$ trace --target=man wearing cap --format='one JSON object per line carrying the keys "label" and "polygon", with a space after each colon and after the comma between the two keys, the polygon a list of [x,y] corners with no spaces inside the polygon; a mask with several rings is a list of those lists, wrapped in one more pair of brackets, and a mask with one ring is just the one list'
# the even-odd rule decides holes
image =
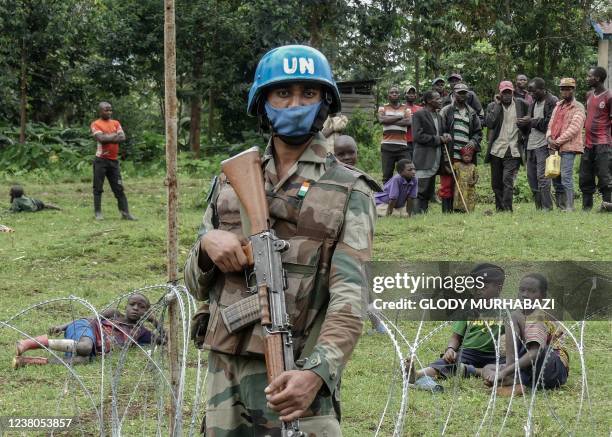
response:
{"label": "man wearing cap", "polygon": [[435,189],[435,177],[440,172],[443,159],[444,149],[452,142],[452,137],[446,132],[442,118],[438,112],[441,104],[441,99],[438,93],[434,91],[427,91],[423,97],[425,105],[424,109],[418,112],[413,116],[414,154],[413,162],[415,166],[418,180],[418,202],[417,213],[424,213],[428,211],[428,206]]}
{"label": "man wearing cap", "polygon": [[377,116],[378,120],[383,126],[383,136],[381,146],[381,159],[383,180],[383,184],[387,182],[393,175],[394,168],[397,162],[402,159],[412,159],[412,154],[408,147],[406,139],[407,131],[411,124],[412,116],[411,112],[407,105],[401,104],[399,87],[394,85],[389,88],[388,95],[389,103],[379,108]]}
{"label": "man wearing cap", "polygon": [[515,84],[514,97],[522,98],[524,100],[530,105],[533,103],[533,99],[528,91],[528,81],[529,83],[528,77],[524,74],[518,74],[515,80]]}
{"label": "man wearing cap", "polygon": [[[413,114],[422,109],[423,107],[415,103],[417,96],[417,90],[413,85],[409,85],[405,90],[405,95],[406,105],[410,110],[412,114]],[[407,127],[406,139],[409,152],[410,156],[409,159],[412,160],[413,158],[414,147],[413,140],[412,126],[411,125]]]}
{"label": "man wearing cap", "polygon": [[[451,165],[462,160],[462,150],[466,149],[470,149],[472,154],[472,163],[476,164],[476,155],[480,150],[480,144],[482,137],[482,129],[478,115],[472,107],[466,104],[469,88],[463,83],[456,83],[453,92],[454,96],[453,103],[446,106],[439,112],[445,126],[445,131],[451,135],[452,141],[449,145]],[[440,188],[438,194],[442,201],[442,212],[452,212],[453,208],[453,196],[455,183],[449,168],[446,174],[440,176]],[[445,162],[448,162],[448,157],[443,157]]]}
{"label": "man wearing cap", "polygon": [[431,89],[439,94],[441,98],[445,98],[448,94],[446,90],[445,89],[445,79],[442,77],[437,77],[432,81],[432,85]]}
{"label": "man wearing cap", "polygon": [[582,130],[586,117],[584,107],[581,103],[575,100],[574,95],[576,83],[574,78],[562,78],[559,84],[561,100],[557,104],[551,116],[546,136],[550,153],[558,152],[561,157],[561,175],[553,180],[554,187],[562,187],[564,194],[564,211],[574,211],[574,197],[573,166],[576,155],[583,153],[584,147],[582,136]]}
{"label": "man wearing cap", "polygon": [[[453,103],[455,96],[455,89],[456,85],[463,82],[462,76],[458,73],[452,73],[448,78],[449,87],[451,91],[447,96],[443,98],[442,103],[443,107]],[[468,90],[465,102],[476,111],[477,114],[480,119],[481,125],[484,121],[484,111],[477,95],[467,87]]]}
{"label": "man wearing cap", "polygon": [[528,104],[522,99],[513,97],[514,87],[511,81],[502,81],[499,85],[499,94],[495,95],[495,101],[490,103],[487,108],[486,125],[489,129],[488,135],[489,145],[485,161],[490,163],[491,173],[491,183],[495,196],[496,211],[512,211],[512,204],[514,189],[514,185],[520,164],[524,157],[524,147],[529,131],[526,124],[518,125],[518,120],[528,115]]}
{"label": "man wearing cap", "polygon": [[309,436],[340,435],[339,385],[343,370],[361,334],[365,315],[363,263],[370,258],[375,212],[372,191],[381,188],[367,175],[338,163],[333,155],[327,155],[320,130],[328,112],[339,113],[341,103],[328,61],[323,54],[310,46],[290,45],[270,50],[259,62],[248,100],[248,114],[258,117],[260,124],[272,133],[262,160],[262,167],[271,226],[278,237],[289,242],[289,248],[281,254],[286,276],[285,302],[291,327],[296,370],[289,370],[267,382],[261,323],[246,324],[235,332],[225,324],[222,309],[250,298],[244,276],[247,260],[241,244],[248,231],[241,220],[240,204],[234,191],[223,175],[213,187],[198,241],[193,246],[185,266],[185,284],[197,299],[205,302],[194,318],[195,341],[199,346],[210,351],[208,356],[207,403],[204,424],[206,435],[241,436],[280,435],[280,421],[289,422],[299,419],[299,428]]}
{"label": "man wearing cap", "polygon": [[[545,176],[545,163],[549,155],[546,134],[549,122],[558,99],[546,89],[545,81],[541,78],[535,77],[528,84],[529,95],[533,96],[533,102],[529,108],[529,115],[518,120],[519,125],[527,125],[530,130],[526,148],[526,167],[528,180],[533,196],[536,208],[546,211],[552,210],[553,206],[551,191],[551,180]],[[559,204],[561,193],[556,193]]]}

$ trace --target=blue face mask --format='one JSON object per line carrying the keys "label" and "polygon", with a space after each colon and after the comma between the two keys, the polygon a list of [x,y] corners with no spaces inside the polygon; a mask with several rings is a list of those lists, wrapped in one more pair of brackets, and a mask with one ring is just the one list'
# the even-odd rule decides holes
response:
{"label": "blue face mask", "polygon": [[265,106],[266,113],[275,134],[282,136],[293,137],[308,135],[310,132],[321,105],[321,101],[315,104],[281,109],[275,108],[266,101]]}

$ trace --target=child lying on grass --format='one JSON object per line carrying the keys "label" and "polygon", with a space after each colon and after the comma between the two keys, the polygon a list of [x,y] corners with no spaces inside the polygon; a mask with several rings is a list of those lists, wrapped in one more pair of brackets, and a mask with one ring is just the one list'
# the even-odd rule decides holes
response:
{"label": "child lying on grass", "polygon": [[46,203],[38,199],[32,198],[25,195],[23,187],[19,185],[15,185],[10,188],[9,194],[10,196],[10,212],[36,212],[45,209],[60,210],[62,209],[52,204]]}
{"label": "child lying on grass", "polygon": [[[58,326],[54,326],[49,329],[49,335],[57,335],[64,332],[64,339],[49,339],[47,335],[38,336],[33,339],[19,340],[16,345],[16,356],[12,362],[15,369],[29,364],[46,365],[49,361],[47,357],[23,356],[26,351],[44,348],[65,353],[69,360],[76,354],[72,362],[88,362],[93,356],[110,352],[114,346],[132,345],[132,340],[138,344],[150,344],[154,342],[161,343],[163,336],[163,328],[152,316],[147,314],[150,308],[150,302],[146,296],[138,293],[131,295],[128,299],[124,315],[115,309],[109,309],[100,313],[100,321],[94,318],[80,319]],[[142,325],[141,319],[149,321],[161,332],[161,336],[155,338],[151,331]]]}
{"label": "child lying on grass", "polygon": [[[541,310],[517,310],[512,313],[512,321],[516,338],[517,357],[515,359],[515,346],[510,325],[506,326],[506,363],[496,374],[494,365],[484,367],[483,372],[485,385],[492,386],[496,379],[501,387],[497,392],[502,395],[509,395],[512,391],[512,385],[516,384],[514,394],[523,395],[525,385],[534,389],[538,387],[548,389],[558,388],[566,383],[569,369],[569,356],[562,342],[565,332],[561,327]],[[547,295],[548,282],[542,274],[532,273],[524,276],[521,280],[519,286],[518,298],[525,300],[545,299]]]}

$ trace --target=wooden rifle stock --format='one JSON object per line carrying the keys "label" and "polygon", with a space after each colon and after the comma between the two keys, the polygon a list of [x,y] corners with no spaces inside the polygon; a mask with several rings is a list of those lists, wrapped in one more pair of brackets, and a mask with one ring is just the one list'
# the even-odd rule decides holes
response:
{"label": "wooden rifle stock", "polygon": [[[263,337],[264,347],[264,352],[266,365],[267,377],[269,383],[271,382],[285,370],[285,365],[283,357],[283,341],[281,333],[269,333]],[[259,301],[261,312],[261,323],[264,330],[271,324],[271,320],[269,307],[268,292],[267,287],[263,286],[258,288]]]}
{"label": "wooden rifle stock", "polygon": [[221,168],[237,195],[250,221],[252,235],[260,233],[269,228],[269,219],[268,206],[264,186],[263,175],[261,167],[261,161],[258,148],[253,147],[229,159],[222,161]]}

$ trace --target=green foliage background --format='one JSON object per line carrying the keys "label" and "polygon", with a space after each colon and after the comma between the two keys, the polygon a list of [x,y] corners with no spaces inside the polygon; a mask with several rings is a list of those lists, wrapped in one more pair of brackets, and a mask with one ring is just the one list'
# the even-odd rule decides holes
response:
{"label": "green foliage background", "polygon": [[[511,78],[518,72],[545,77],[555,92],[557,79],[562,76],[578,77],[580,96],[585,89],[586,68],[596,61],[596,37],[590,22],[612,16],[610,3],[597,0],[528,0],[496,0],[485,2],[478,0],[349,0],[276,1],[272,0],[176,0],[178,94],[180,99],[180,119],[189,119],[191,105],[198,100],[202,106],[202,131],[209,142],[218,135],[229,144],[243,140],[243,132],[258,130],[254,119],[244,116],[246,97],[258,59],[270,48],[287,43],[310,44],[322,50],[329,58],[338,79],[378,79],[382,97],[389,83],[415,83],[423,92],[433,77],[459,71],[486,103],[490,99],[500,78]],[[0,122],[18,125],[22,90],[26,94],[27,120],[51,125],[87,126],[94,117],[97,101],[112,100],[116,117],[133,136],[145,131],[163,132],[163,7],[159,0],[0,0]]]}

